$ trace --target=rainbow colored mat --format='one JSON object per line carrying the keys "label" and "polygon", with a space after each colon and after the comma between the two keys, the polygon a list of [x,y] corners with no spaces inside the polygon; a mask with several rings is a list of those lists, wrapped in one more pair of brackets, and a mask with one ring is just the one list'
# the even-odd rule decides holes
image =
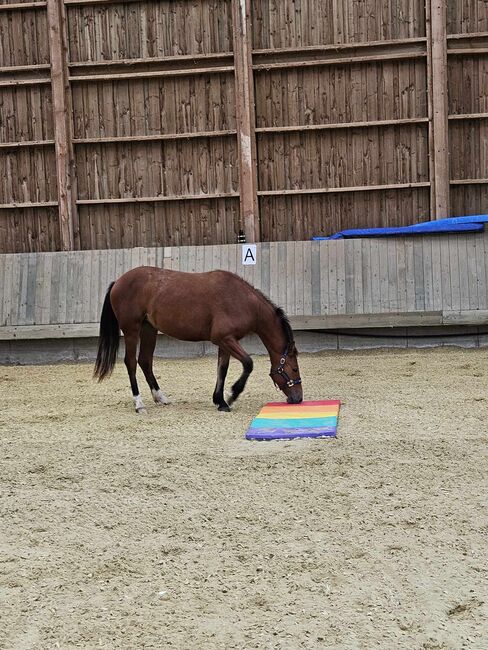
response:
{"label": "rainbow colored mat", "polygon": [[269,403],[264,406],[252,422],[250,427],[246,434],[247,440],[267,440],[305,438],[335,437],[340,406],[340,400],[331,400],[329,401],[306,401],[296,405],[281,403]]}

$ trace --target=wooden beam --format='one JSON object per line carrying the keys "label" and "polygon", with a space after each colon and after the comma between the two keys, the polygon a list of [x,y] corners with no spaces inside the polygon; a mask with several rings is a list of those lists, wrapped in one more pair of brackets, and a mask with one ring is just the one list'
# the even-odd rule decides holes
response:
{"label": "wooden beam", "polygon": [[458,40],[468,40],[475,39],[484,38],[488,37],[488,32],[476,32],[472,33],[467,33],[447,34],[447,41]]}
{"label": "wooden beam", "polygon": [[131,197],[111,198],[89,199],[80,199],[75,202],[79,205],[118,204],[136,203],[177,201],[186,200],[208,200],[224,198],[234,198],[239,197],[239,193],[235,192],[227,192],[229,193],[199,194],[175,195],[144,197]]}
{"label": "wooden beam", "polygon": [[242,226],[247,242],[255,242],[260,240],[260,228],[258,207],[257,190],[258,185],[257,176],[255,126],[254,84],[252,66],[252,35],[250,18],[251,0],[232,0],[233,39],[236,97],[236,113],[238,145],[240,188],[240,214]]}
{"label": "wooden beam", "polygon": [[345,187],[313,188],[287,189],[273,190],[260,190],[257,192],[258,196],[271,196],[315,194],[337,193],[346,192],[376,191],[393,190],[430,187],[430,183],[426,181],[424,182],[417,182],[398,184],[388,184]]}
{"label": "wooden beam", "polygon": [[343,65],[350,64],[360,64],[383,61],[420,59],[426,57],[426,53],[421,51],[413,51],[411,52],[394,53],[365,56],[362,52],[358,52],[356,56],[348,56],[306,60],[292,60],[280,62],[266,62],[253,65],[255,71],[259,70],[264,71],[276,69],[295,68],[301,68],[323,66]]}
{"label": "wooden beam", "polygon": [[120,73],[108,73],[81,75],[69,75],[69,82],[104,81],[123,81],[129,79],[139,79],[169,77],[188,76],[202,74],[209,74],[230,72],[234,72],[234,66],[224,66],[200,68],[186,68],[170,70],[148,71]]}
{"label": "wooden beam", "polygon": [[471,48],[450,48],[446,51],[449,56],[454,55],[465,55],[469,56],[480,55],[486,55],[488,52],[488,47],[475,47]]}
{"label": "wooden beam", "polygon": [[432,201],[431,209],[432,215],[436,220],[449,216],[450,210],[449,166],[448,122],[447,65],[447,21],[446,6],[444,0],[426,0],[426,18],[428,38],[427,57],[428,61],[429,115],[431,119],[430,144],[430,164],[431,180],[433,188],[431,197]]}
{"label": "wooden beam", "polygon": [[16,202],[4,204],[0,204],[0,210],[22,209],[35,208],[39,208],[54,207],[58,206],[58,201],[46,201],[44,202]]}
{"label": "wooden beam", "polygon": [[43,71],[47,71],[51,68],[49,64],[33,64],[31,65],[24,65],[8,66],[4,66],[0,67],[0,73],[5,74],[11,74],[29,72]]}
{"label": "wooden beam", "polygon": [[262,127],[256,127],[255,133],[280,133],[305,131],[326,130],[351,129],[376,127],[399,126],[426,123],[429,121],[428,117],[418,117],[416,118],[390,119],[388,120],[376,120],[356,122],[349,122],[314,124],[284,126]]}
{"label": "wooden beam", "polygon": [[234,130],[225,130],[221,131],[194,132],[161,134],[144,135],[126,136],[121,136],[94,138],[73,138],[74,144],[100,144],[104,143],[111,144],[130,142],[142,142],[151,141],[174,140],[182,139],[186,140],[196,138],[224,137],[231,136],[235,136],[237,132]]}
{"label": "wooden beam", "polygon": [[38,9],[45,8],[47,4],[45,0],[44,1],[40,1],[20,3],[16,3],[4,4],[0,5],[0,11],[6,11],[34,9]]}
{"label": "wooden beam", "polygon": [[453,179],[449,181],[450,185],[477,185],[488,184],[488,179],[486,178],[477,178],[473,179]]}
{"label": "wooden beam", "polygon": [[0,83],[0,87],[9,87],[13,86],[14,87],[19,86],[30,85],[34,85],[51,84],[52,80],[48,78],[33,78],[29,79],[25,79],[1,80]]}
{"label": "wooden beam", "polygon": [[[120,4],[121,0],[64,0],[65,6],[80,6],[99,5]],[[123,0],[123,4],[134,3],[140,3],[142,0]]]}
{"label": "wooden beam", "polygon": [[87,60],[70,62],[68,64],[69,69],[86,68],[112,67],[116,66],[131,67],[141,65],[147,66],[152,65],[170,64],[181,65],[182,62],[201,63],[208,61],[223,59],[233,60],[233,52],[216,52],[218,53],[190,54],[174,56],[120,59],[107,59],[92,61]]}
{"label": "wooden beam", "polygon": [[337,53],[343,50],[360,49],[385,48],[398,48],[404,46],[425,44],[427,39],[423,36],[418,38],[412,38],[396,39],[376,41],[370,41],[343,43],[338,43],[297,47],[253,49],[252,53],[255,55],[268,55],[272,56],[276,55],[293,53],[300,54],[315,52],[333,51]]}
{"label": "wooden beam", "polygon": [[467,120],[484,119],[488,119],[488,113],[474,113],[470,114],[452,114],[448,116],[449,121],[450,120]]}
{"label": "wooden beam", "polygon": [[416,312],[395,312],[364,314],[338,314],[314,316],[290,316],[289,319],[294,330],[324,330],[331,329],[360,328],[388,327],[429,326],[442,325],[442,311],[436,311],[430,312],[422,311]]}
{"label": "wooden beam", "polygon": [[[316,316],[290,316],[289,320],[295,331],[306,330],[314,330],[325,331],[333,329],[350,329],[407,327],[420,326],[451,326],[455,325],[464,326],[480,326],[488,324],[488,310],[473,310],[458,311],[423,311],[362,314],[340,314]],[[87,338],[98,337],[99,331],[99,322],[91,323],[57,324],[10,326],[0,327],[0,340],[22,340],[80,338]]]}
{"label": "wooden beam", "polygon": [[53,140],[45,140],[41,141],[28,141],[6,142],[0,142],[0,149],[15,149],[25,147],[36,147],[51,146],[55,144]]}
{"label": "wooden beam", "polygon": [[63,0],[47,0],[47,13],[51,68],[52,94],[54,121],[54,137],[55,141],[60,233],[60,244],[62,250],[71,250],[79,248],[79,228],[76,203],[76,176],[72,137],[72,117],[71,94],[68,79],[67,59],[68,59],[66,18],[65,8]]}
{"label": "wooden beam", "polygon": [[[441,326],[464,325],[480,326],[488,324],[488,310],[464,310],[462,311],[422,311],[361,314],[338,314],[314,316],[290,316],[289,319],[294,331],[307,330],[315,330],[322,331],[342,329],[386,328],[424,326]],[[0,340],[24,340],[47,339],[80,338],[98,337],[99,331],[99,322],[93,323],[78,323],[4,326],[0,328]]]}

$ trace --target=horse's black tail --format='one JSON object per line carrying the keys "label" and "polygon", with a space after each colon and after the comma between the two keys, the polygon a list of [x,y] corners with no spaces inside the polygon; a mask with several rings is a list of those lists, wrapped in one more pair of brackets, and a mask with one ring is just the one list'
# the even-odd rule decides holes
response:
{"label": "horse's black tail", "polygon": [[110,376],[115,365],[119,346],[120,330],[118,321],[112,307],[110,299],[111,289],[115,283],[113,282],[109,285],[103,305],[101,316],[100,325],[97,356],[94,369],[94,377],[98,378],[98,381],[102,381],[105,377]]}

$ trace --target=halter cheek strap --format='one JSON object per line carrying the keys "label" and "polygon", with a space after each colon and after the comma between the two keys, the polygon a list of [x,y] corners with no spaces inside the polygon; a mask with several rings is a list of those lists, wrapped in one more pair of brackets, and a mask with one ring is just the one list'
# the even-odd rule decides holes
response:
{"label": "halter cheek strap", "polygon": [[303,383],[300,377],[294,380],[289,377],[288,373],[283,369],[286,364],[286,360],[289,350],[289,345],[285,351],[283,355],[280,359],[280,362],[278,366],[275,370],[271,370],[270,377],[273,378],[273,375],[278,374],[282,376],[285,380],[287,386],[291,388],[295,385]]}

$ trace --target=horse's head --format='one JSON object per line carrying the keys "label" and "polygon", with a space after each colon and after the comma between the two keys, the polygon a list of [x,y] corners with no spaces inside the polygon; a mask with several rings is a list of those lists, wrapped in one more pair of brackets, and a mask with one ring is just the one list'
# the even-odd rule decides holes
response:
{"label": "horse's head", "polygon": [[280,357],[275,368],[272,367],[270,375],[276,385],[287,397],[287,402],[293,404],[301,403],[303,399],[303,393],[297,357],[298,353],[294,342],[292,341],[288,346],[284,353]]}

